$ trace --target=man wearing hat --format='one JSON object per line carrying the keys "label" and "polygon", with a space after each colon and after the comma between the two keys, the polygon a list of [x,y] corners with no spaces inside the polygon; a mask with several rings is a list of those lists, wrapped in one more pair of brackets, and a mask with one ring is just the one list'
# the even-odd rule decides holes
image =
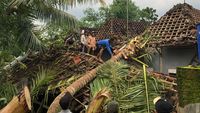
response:
{"label": "man wearing hat", "polygon": [[162,97],[156,97],[153,101],[154,105],[155,103],[155,108],[157,113],[171,113],[173,111],[173,107],[171,103],[170,103],[165,99],[160,98]]}
{"label": "man wearing hat", "polygon": [[82,47],[82,52],[84,52],[87,45],[87,41],[84,33],[86,31],[82,30],[81,33],[81,38],[80,36],[81,40],[80,38],[81,41]]}

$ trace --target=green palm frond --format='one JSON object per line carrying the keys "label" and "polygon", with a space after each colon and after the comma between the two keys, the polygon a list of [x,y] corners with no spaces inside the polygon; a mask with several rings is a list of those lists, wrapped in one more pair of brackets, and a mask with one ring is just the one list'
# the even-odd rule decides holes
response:
{"label": "green palm frond", "polygon": [[33,98],[32,100],[34,101],[36,98],[39,92],[40,91],[42,91],[40,90],[46,86],[44,85],[48,85],[49,82],[53,79],[54,71],[48,69],[40,68],[39,72],[37,73],[36,78],[32,80],[31,93],[32,98]]}
{"label": "green palm frond", "polygon": [[65,25],[71,28],[76,28],[77,26],[77,22],[76,18],[72,15],[63,10],[60,9],[62,8],[56,8],[56,6],[51,4],[52,3],[42,1],[38,1],[37,3],[36,1],[34,6],[36,10],[35,13],[39,20],[40,19],[48,22],[52,22],[57,24],[62,25],[65,23],[68,23]]}
{"label": "green palm frond", "polygon": [[0,99],[1,97],[0,101],[4,102],[2,103],[0,103],[0,109],[8,103],[6,102],[9,102],[13,97],[13,96],[17,94],[17,88],[11,83],[6,81],[6,83],[4,80],[4,83],[1,83],[0,88]]}
{"label": "green palm frond", "polygon": [[44,46],[35,34],[31,26],[30,24],[30,26],[26,24],[22,25],[20,28],[22,29],[19,29],[19,36],[17,40],[18,40],[17,42],[25,48],[25,50],[31,49],[32,50],[40,51],[44,51],[45,47]]}
{"label": "green palm frond", "polygon": [[[92,96],[94,96],[98,91],[104,87],[108,87],[110,89],[113,99],[119,102],[121,112],[132,113],[143,113],[147,111],[147,104],[145,96],[145,82],[143,78],[143,73],[142,69],[127,65],[127,64],[119,62],[109,62],[105,64],[98,70],[97,75],[97,77],[90,85]],[[150,110],[154,108],[153,102],[153,98],[161,94],[160,93],[159,91],[163,88],[161,83],[153,77],[147,76],[147,80],[149,101],[150,105],[149,104]]]}
{"label": "green palm frond", "polygon": [[[105,5],[105,3],[106,5],[105,0],[46,0],[48,1],[44,1],[55,5],[65,5],[63,4],[71,6],[74,7],[72,6],[77,6],[77,4],[93,3],[99,2],[101,5]],[[40,2],[45,0],[12,0],[12,3],[11,1],[10,6],[14,7],[12,6],[18,6],[22,4],[28,4],[28,5],[33,3],[34,2]]]}

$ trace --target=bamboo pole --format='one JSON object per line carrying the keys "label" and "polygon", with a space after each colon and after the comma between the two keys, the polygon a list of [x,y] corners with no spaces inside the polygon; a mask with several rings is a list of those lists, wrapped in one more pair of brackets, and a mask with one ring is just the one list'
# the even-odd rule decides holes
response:
{"label": "bamboo pole", "polygon": [[149,105],[150,107],[149,102],[149,98],[148,91],[147,80],[146,67],[143,63],[143,74],[144,72],[143,76],[144,75],[145,89],[146,96],[147,108],[147,113],[150,113],[150,110]]}

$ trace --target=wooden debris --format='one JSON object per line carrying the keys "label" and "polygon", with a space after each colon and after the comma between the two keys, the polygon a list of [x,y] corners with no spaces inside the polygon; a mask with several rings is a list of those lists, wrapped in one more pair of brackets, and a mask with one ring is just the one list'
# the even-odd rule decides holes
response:
{"label": "wooden debris", "polygon": [[93,69],[103,62],[100,61],[94,56],[84,53],[66,51],[61,49],[62,50],[57,50],[53,55],[54,50],[49,51],[41,55],[40,54],[34,55],[32,55],[30,54],[27,59],[22,62],[28,67],[26,69],[22,69],[19,67],[15,67],[12,72],[12,76],[11,76],[10,80],[20,85],[22,80],[27,77],[29,79],[33,78],[36,72],[38,72],[39,68],[42,67],[48,68],[53,70],[56,71],[55,79],[52,81],[56,82],[62,79],[59,78],[61,78],[66,79],[73,75],[77,75],[82,74],[88,71]]}

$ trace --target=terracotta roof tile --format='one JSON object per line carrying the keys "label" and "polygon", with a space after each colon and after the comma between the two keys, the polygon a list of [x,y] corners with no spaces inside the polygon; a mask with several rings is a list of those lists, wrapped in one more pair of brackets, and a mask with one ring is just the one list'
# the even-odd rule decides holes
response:
{"label": "terracotta roof tile", "polygon": [[[111,35],[113,35],[121,37],[122,36],[126,36],[127,34],[127,20],[123,19],[112,19],[108,21],[99,29],[99,31],[97,35],[98,38],[101,39],[105,37],[105,35],[113,36]],[[138,22],[134,21],[129,21],[128,24],[128,29],[129,35],[130,37],[134,37],[144,32],[144,31],[149,24],[150,23],[142,21]]]}

